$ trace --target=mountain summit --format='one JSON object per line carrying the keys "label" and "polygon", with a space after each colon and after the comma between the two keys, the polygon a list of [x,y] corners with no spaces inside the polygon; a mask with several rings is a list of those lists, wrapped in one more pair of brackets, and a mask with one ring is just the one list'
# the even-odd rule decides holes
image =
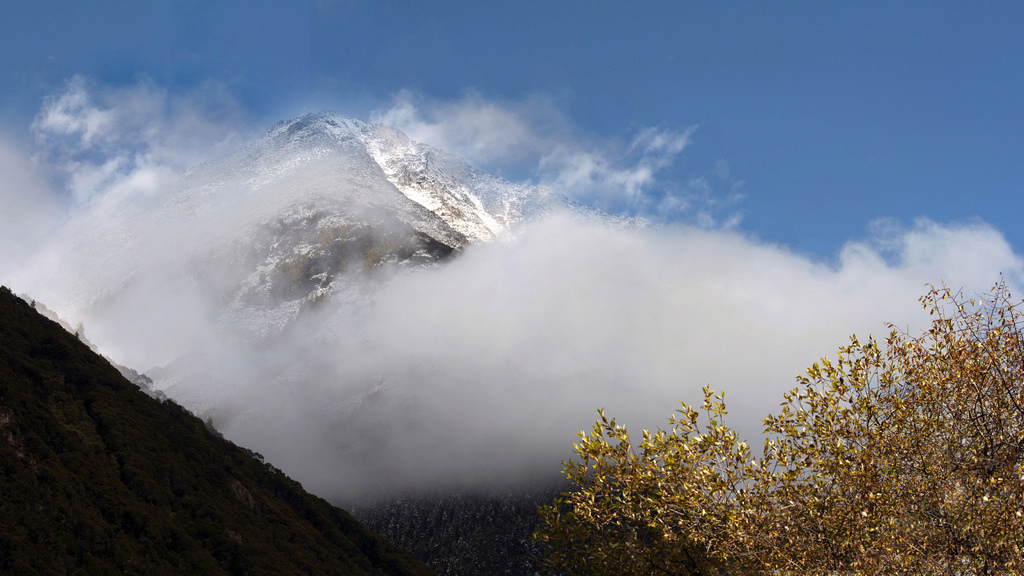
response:
{"label": "mountain summit", "polygon": [[[492,240],[523,220],[557,208],[580,208],[567,198],[543,187],[511,182],[474,168],[460,158],[410,139],[401,131],[381,124],[369,123],[328,112],[321,112],[278,123],[260,140],[227,158],[209,163],[190,171],[182,187],[183,197],[194,196],[196,191],[209,190],[228,180],[242,179],[250,192],[330,165],[336,166],[325,175],[346,176],[334,182],[319,180],[296,191],[303,197],[345,197],[365,205],[387,210],[415,229],[456,249],[472,242]],[[431,218],[413,206],[419,206],[437,218]],[[345,186],[346,182],[360,185],[355,187]]]}
{"label": "mountain summit", "polygon": [[[456,156],[413,141],[396,129],[323,111],[275,124],[264,137],[230,156],[187,170],[158,209],[149,208],[132,219],[141,227],[155,218],[201,234],[186,239],[178,254],[188,254],[190,271],[210,292],[232,297],[224,303],[222,321],[259,339],[279,332],[309,303],[330,297],[357,301],[366,294],[355,280],[382,266],[415,267],[435,264],[471,244],[489,241],[508,233],[518,224],[560,209],[593,216],[596,212],[544,187],[512,182],[478,170]],[[141,253],[132,261],[146,261]]]}
{"label": "mountain summit", "polygon": [[[213,310],[228,310],[227,321],[236,323],[254,304],[268,321],[251,323],[246,329],[261,337],[279,330],[298,312],[297,301],[350,292],[350,276],[383,265],[415,266],[433,264],[472,243],[492,241],[526,220],[560,209],[591,215],[594,211],[544,187],[510,182],[472,167],[460,158],[412,140],[394,128],[322,111],[275,124],[264,136],[233,154],[201,164],[153,185],[144,179],[133,182],[98,200],[65,227],[53,246],[75,246],[79,256],[38,274],[41,287],[33,295],[73,319],[104,315],[108,304],[136,286],[185,269],[202,289],[210,288],[222,299]],[[161,278],[162,286],[178,281],[173,278]]]}
{"label": "mountain summit", "polygon": [[[465,456],[451,440],[464,434],[456,425],[424,409],[428,404],[487,399],[487,367],[503,354],[500,347],[484,348],[465,366],[474,368],[458,378],[431,358],[427,341],[455,330],[458,323],[481,321],[453,300],[417,290],[463,278],[467,302],[507,289],[485,285],[496,274],[462,278],[459,264],[487,253],[498,255],[513,245],[493,240],[517,236],[517,227],[559,211],[617,225],[621,223],[543,187],[508,181],[475,168],[455,156],[413,141],[396,129],[324,112],[277,123],[262,137],[235,152],[176,174],[127,184],[82,210],[53,243],[53,257],[43,260],[31,286],[20,287],[73,323],[84,322],[84,332],[105,354],[153,379],[153,389],[214,423],[226,435],[264,452],[319,494],[340,501],[366,493],[449,481],[484,483],[494,478],[528,477],[534,472],[491,455]],[[503,379],[529,367],[506,366]],[[492,426],[487,434],[500,438],[506,434]],[[422,323],[411,319],[422,311],[428,315]]]}
{"label": "mountain summit", "polygon": [[474,168],[458,157],[411,140],[399,130],[380,124],[371,124],[327,112],[323,112],[280,123],[271,129],[267,136],[270,140],[326,147],[351,142],[364,149],[383,172],[390,183],[409,199],[431,211],[470,242],[490,240],[508,231],[511,227],[527,218],[555,207],[567,207],[572,204],[568,199],[542,187],[513,183]]}

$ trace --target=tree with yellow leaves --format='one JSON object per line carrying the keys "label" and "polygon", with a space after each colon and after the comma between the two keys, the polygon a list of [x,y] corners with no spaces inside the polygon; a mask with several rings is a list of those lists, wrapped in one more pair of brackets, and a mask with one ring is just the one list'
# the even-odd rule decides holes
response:
{"label": "tree with yellow leaves", "polygon": [[603,415],[575,447],[578,459],[565,463],[565,473],[576,488],[541,510],[542,525],[535,538],[546,546],[545,568],[568,574],[915,574],[1009,574],[1024,571],[1024,328],[1020,310],[1001,281],[987,297],[971,301],[945,287],[933,289],[920,300],[933,319],[928,331],[915,336],[893,330],[883,346],[871,338],[862,343],[855,337],[834,356],[814,364],[786,396],[779,413],[766,417],[764,455],[758,460],[725,422],[724,397],[707,389],[701,411],[684,404],[665,431],[645,434],[635,448],[626,429]]}

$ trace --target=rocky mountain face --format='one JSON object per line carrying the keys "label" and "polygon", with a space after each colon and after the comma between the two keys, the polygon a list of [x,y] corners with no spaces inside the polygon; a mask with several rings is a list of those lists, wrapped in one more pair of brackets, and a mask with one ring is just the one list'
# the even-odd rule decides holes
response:
{"label": "rocky mountain face", "polygon": [[218,232],[191,250],[190,270],[206,291],[223,295],[223,323],[258,339],[279,332],[307,306],[328,298],[357,301],[366,296],[359,281],[379,267],[431,267],[473,243],[490,241],[509,233],[517,224],[555,210],[570,210],[593,217],[597,213],[543,187],[511,182],[473,168],[460,158],[411,140],[398,130],[325,112],[275,124],[264,138],[228,157],[190,169],[158,211],[161,218],[185,224],[218,219]]}
{"label": "rocky mountain face", "polygon": [[[401,346],[379,356],[381,333],[366,316],[383,290],[399,275],[441,270],[477,244],[500,242],[523,223],[561,210],[612,225],[632,224],[584,207],[544,187],[513,183],[475,169],[457,157],[413,141],[395,129],[322,112],[276,124],[261,139],[227,157],[193,167],[157,193],[127,196],[68,226],[61,242],[83,245],[82,255],[33,295],[57,309],[97,320],[84,328],[123,341],[125,349],[158,350],[170,356],[154,368],[111,355],[143,373],[122,370],[155,398],[171,398],[223,433],[265,453],[313,491],[336,502],[359,502],[368,495],[378,504],[360,508],[367,521],[412,548],[444,574],[531,574],[528,536],[535,521],[537,471],[502,457],[502,450],[517,451],[502,426],[518,426],[510,416],[497,425],[474,413],[476,431],[433,415],[471,395],[475,405],[490,405],[493,393],[467,377],[455,382],[427,357],[397,364],[389,359],[406,357]],[[423,486],[479,489],[498,478],[505,482],[493,496],[422,496],[396,500],[390,496]],[[454,447],[468,435],[476,436],[471,454]],[[557,476],[557,468],[545,463],[541,485]],[[518,496],[509,487],[525,479],[530,487]],[[432,307],[430,299],[400,305]],[[514,375],[529,368],[509,365],[506,371]]]}
{"label": "rocky mountain face", "polygon": [[101,316],[139,285],[189,282],[190,288],[217,299],[202,303],[230,329],[245,331],[247,336],[265,337],[284,329],[306,305],[327,297],[355,298],[353,279],[379,268],[430,266],[474,243],[502,237],[519,223],[552,211],[566,209],[589,215],[597,213],[543,187],[510,182],[471,167],[459,158],[409,139],[398,130],[325,112],[278,123],[262,138],[231,155],[193,167],[159,189],[111,194],[67,226],[58,242],[76,244],[88,256],[66,263],[45,283],[46,293],[33,295],[53,307],[76,316]]}
{"label": "rocky mountain face", "polygon": [[[96,307],[99,315],[124,305],[140,282],[160,284],[155,290],[188,280],[184,291],[197,293],[212,325],[197,339],[216,338],[190,347],[171,363],[156,369],[137,367],[153,380],[153,388],[231,432],[260,426],[282,407],[261,402],[249,384],[259,380],[271,388],[294,390],[294,398],[315,397],[307,405],[312,421],[335,420],[329,429],[312,432],[333,441],[334,451],[359,458],[362,466],[379,466],[377,444],[395,441],[370,432],[395,416],[417,424],[415,398],[392,387],[396,374],[336,365],[340,348],[364,358],[368,328],[363,318],[382,287],[397,273],[438,268],[475,243],[486,243],[514,234],[517,225],[554,211],[567,210],[593,218],[601,215],[543,187],[510,182],[476,169],[454,156],[409,139],[397,129],[322,112],[276,124],[261,139],[229,156],[194,167],[184,174],[158,206],[141,206],[129,219],[121,236],[142,237],[144,229],[190,231],[187,237],[175,239],[172,268],[153,269],[143,246],[117,260],[137,263]],[[166,240],[161,238],[153,252],[166,251]],[[381,470],[381,475],[394,477],[405,472]],[[417,375],[401,374],[405,383],[416,379]],[[357,435],[349,430],[357,425],[365,428]]]}
{"label": "rocky mountain face", "polygon": [[491,239],[522,218],[523,199],[547,194],[532,187],[517,185],[480,173],[454,157],[410,141],[397,130],[323,112],[276,124],[265,137],[229,157],[199,166],[186,173],[163,209],[180,219],[201,219],[227,208],[235,224],[220,234],[192,261],[197,277],[210,284],[207,288],[225,296],[224,323],[258,338],[280,330],[306,306],[328,296],[355,298],[356,280],[382,266],[428,266],[445,259],[472,242]]}
{"label": "rocky mountain face", "polygon": [[0,527],[0,574],[118,574],[311,574],[424,575],[433,573],[414,557],[361,526],[345,512],[308,493],[256,453],[230,443],[172,401],[158,401],[144,394],[78,339],[5,288],[0,288]]}

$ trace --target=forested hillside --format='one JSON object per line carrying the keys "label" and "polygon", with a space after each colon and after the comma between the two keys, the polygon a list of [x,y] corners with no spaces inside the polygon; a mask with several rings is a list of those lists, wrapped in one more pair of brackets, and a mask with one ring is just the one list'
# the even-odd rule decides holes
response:
{"label": "forested hillside", "polygon": [[349,514],[308,493],[257,454],[226,441],[177,404],[148,397],[81,342],[5,288],[0,291],[0,574],[347,574],[413,575],[433,573],[413,556],[360,525]]}

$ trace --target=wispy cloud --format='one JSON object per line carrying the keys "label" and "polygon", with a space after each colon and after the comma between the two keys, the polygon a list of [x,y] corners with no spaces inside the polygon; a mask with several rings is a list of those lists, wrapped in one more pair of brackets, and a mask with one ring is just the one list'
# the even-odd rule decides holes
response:
{"label": "wispy cloud", "polygon": [[79,203],[118,189],[120,182],[151,183],[167,170],[180,170],[212,156],[226,153],[240,146],[249,135],[242,132],[242,113],[236,102],[222,85],[204,84],[186,91],[172,93],[149,80],[144,79],[134,84],[116,87],[98,84],[83,76],[75,76],[68,81],[62,90],[47,98],[32,124],[32,131],[39,147],[38,160],[64,178],[68,190]]}
{"label": "wispy cloud", "polygon": [[437,101],[409,92],[400,92],[389,105],[373,114],[373,120],[399,128],[413,139],[459,155],[478,166],[523,176],[583,202],[616,213],[627,213],[665,221],[685,221],[707,227],[733,227],[740,220],[738,185],[713,167],[707,171],[718,174],[718,178],[708,178],[704,174],[692,175],[681,185],[671,181],[667,174],[691,145],[696,126],[679,129],[651,127],[640,129],[626,140],[600,139],[582,134],[559,108],[555,99],[536,96],[517,102],[495,102],[472,92],[456,101]]}
{"label": "wispy cloud", "polygon": [[396,94],[389,106],[373,113],[370,120],[400,129],[411,138],[462,157],[473,164],[503,168],[513,168],[520,164],[534,162],[551,147],[551,141],[568,129],[565,121],[550,99],[535,97],[519,103],[500,103],[487,100],[472,91],[458,101],[437,101],[428,99],[409,91]]}

